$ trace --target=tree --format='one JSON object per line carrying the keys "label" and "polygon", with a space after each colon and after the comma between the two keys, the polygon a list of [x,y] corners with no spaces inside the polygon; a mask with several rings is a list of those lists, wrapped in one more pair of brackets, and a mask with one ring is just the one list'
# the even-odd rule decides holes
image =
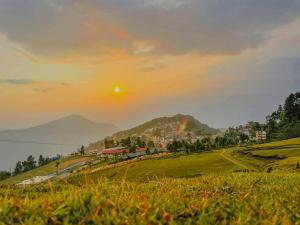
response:
{"label": "tree", "polygon": [[36,163],[35,158],[31,155],[29,156],[28,156],[27,160],[22,162],[23,170],[23,172],[29,171],[35,168],[36,168]]}
{"label": "tree", "polygon": [[130,147],[132,142],[131,143],[131,139],[129,136],[128,138],[122,139],[120,142],[123,146]]}
{"label": "tree", "polygon": [[45,165],[46,161],[46,159],[41,155],[40,154],[38,161],[38,165],[40,166]]}
{"label": "tree", "polygon": [[296,92],[298,93],[291,94],[286,98],[283,108],[280,104],[278,108],[278,109],[270,115],[266,117],[266,127],[267,133],[269,138],[274,139],[283,139],[288,138],[299,137],[300,135],[300,92]]}
{"label": "tree", "polygon": [[81,147],[79,150],[79,154],[81,155],[85,155],[85,148],[86,147],[82,146]]}
{"label": "tree", "polygon": [[10,177],[11,175],[11,173],[7,171],[0,171],[0,181],[4,180]]}
{"label": "tree", "polygon": [[18,161],[16,164],[16,166],[14,172],[15,175],[19,174],[23,172],[23,167],[21,161]]}
{"label": "tree", "polygon": [[146,150],[146,154],[149,155],[152,153],[150,151],[148,147]]}
{"label": "tree", "polygon": [[146,147],[146,143],[144,141],[143,142],[139,136],[136,141],[136,145],[141,148],[145,148]]}
{"label": "tree", "polygon": [[110,139],[105,139],[104,143],[105,141],[104,145],[105,143],[105,148],[111,148],[115,146],[114,140]]}
{"label": "tree", "polygon": [[154,148],[155,147],[155,143],[151,140],[149,142],[148,140],[147,146],[150,148]]}
{"label": "tree", "polygon": [[248,141],[249,140],[249,136],[243,133],[240,133],[239,138],[242,143],[244,143]]}
{"label": "tree", "polygon": [[137,148],[136,145],[132,145],[129,149],[130,154],[131,153],[135,153]]}
{"label": "tree", "polygon": [[200,140],[198,140],[194,143],[195,147],[195,151],[198,152],[203,151],[205,148],[203,144],[202,144]]}
{"label": "tree", "polygon": [[205,150],[210,150],[211,149],[211,145],[212,143],[210,137],[206,137],[201,140],[201,141],[205,148]]}
{"label": "tree", "polygon": [[56,163],[56,173],[58,176],[59,172],[59,169],[60,161],[57,160]]}
{"label": "tree", "polygon": [[285,102],[284,109],[284,118],[286,123],[291,123],[300,120],[300,92],[294,94],[290,94],[287,98]]}

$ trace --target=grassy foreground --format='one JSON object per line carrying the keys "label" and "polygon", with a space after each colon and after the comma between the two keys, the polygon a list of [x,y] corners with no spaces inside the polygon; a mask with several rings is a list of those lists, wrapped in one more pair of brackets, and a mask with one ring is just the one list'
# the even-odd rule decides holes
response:
{"label": "grassy foreground", "polygon": [[211,175],[190,179],[165,179],[153,181],[146,183],[139,183],[123,181],[110,183],[106,180],[99,180],[95,183],[87,178],[87,184],[80,186],[67,184],[58,186],[50,184],[22,189],[0,189],[0,224],[300,224],[300,173],[281,174],[253,173],[246,174],[237,173],[228,175]]}

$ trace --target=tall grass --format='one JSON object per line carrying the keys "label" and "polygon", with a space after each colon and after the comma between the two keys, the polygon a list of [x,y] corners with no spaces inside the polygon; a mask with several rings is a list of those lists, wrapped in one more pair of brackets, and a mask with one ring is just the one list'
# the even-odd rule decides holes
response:
{"label": "tall grass", "polygon": [[63,183],[46,185],[28,188],[20,188],[16,189],[4,188],[0,189],[0,224],[107,224],[300,224],[300,174],[295,173],[287,174],[275,174],[253,173],[251,174],[212,175],[191,179],[159,179],[145,183],[128,182],[124,179],[119,182],[111,182],[107,180],[99,180],[95,182],[87,177],[86,184],[80,185]]}

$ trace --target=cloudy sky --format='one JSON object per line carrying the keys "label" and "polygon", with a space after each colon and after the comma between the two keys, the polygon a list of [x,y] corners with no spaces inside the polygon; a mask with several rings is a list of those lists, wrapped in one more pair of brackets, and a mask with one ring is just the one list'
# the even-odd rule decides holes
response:
{"label": "cloudy sky", "polygon": [[[70,114],[82,114],[95,121],[110,122],[123,127],[128,127],[158,116],[182,113],[192,114],[199,119],[215,127],[223,127],[244,123],[250,120],[264,121],[265,116],[279,105],[289,93],[300,89],[300,0],[105,0],[0,0],[0,129],[26,127]],[[123,90],[119,93],[113,92],[114,86],[118,86]]]}

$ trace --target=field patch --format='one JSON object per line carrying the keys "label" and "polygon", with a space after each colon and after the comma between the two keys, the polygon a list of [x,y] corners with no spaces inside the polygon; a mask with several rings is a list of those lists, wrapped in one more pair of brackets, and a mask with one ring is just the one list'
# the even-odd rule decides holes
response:
{"label": "field patch", "polygon": [[[89,175],[95,180],[99,179],[103,177],[115,179],[121,179],[125,177],[129,180],[136,181],[143,181],[152,180],[158,178],[172,178],[195,177],[207,174],[215,173],[216,174],[231,172],[242,169],[244,168],[232,162],[223,158],[220,154],[220,152],[208,152],[210,153],[195,154],[183,156],[175,156],[168,158],[156,159],[134,162],[130,164],[123,166],[103,171]],[[74,181],[78,183],[78,175],[74,175],[75,176],[69,179]]]}

